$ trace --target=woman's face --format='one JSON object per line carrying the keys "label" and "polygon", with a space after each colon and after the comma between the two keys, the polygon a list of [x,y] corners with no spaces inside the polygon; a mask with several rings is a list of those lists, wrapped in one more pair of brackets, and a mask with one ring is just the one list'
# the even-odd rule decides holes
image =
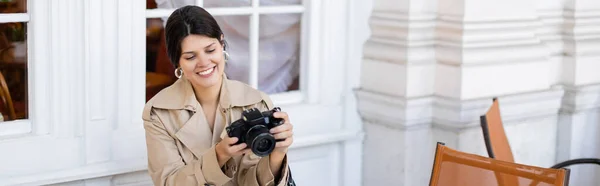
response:
{"label": "woman's face", "polygon": [[207,88],[219,85],[222,79],[222,76],[224,72],[224,62],[223,47],[217,39],[201,35],[194,35],[192,34],[184,38],[181,44],[182,54],[179,60],[179,64],[183,71],[183,76],[193,84],[196,88]]}

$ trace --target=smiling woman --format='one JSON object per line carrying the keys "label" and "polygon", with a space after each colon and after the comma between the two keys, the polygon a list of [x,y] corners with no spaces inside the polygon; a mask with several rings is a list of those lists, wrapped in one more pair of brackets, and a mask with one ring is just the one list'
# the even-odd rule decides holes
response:
{"label": "smiling woman", "polygon": [[[180,59],[180,66],[182,74],[193,82],[204,87],[209,87],[217,85],[220,79],[213,74],[222,74],[223,72],[226,52],[224,51],[222,46],[218,40],[204,36],[194,35],[190,35],[183,40],[181,44],[183,51]],[[203,43],[206,46],[202,46]],[[196,65],[201,64],[203,65]]]}
{"label": "smiling woman", "polygon": [[255,186],[276,183],[281,186],[286,185],[289,179],[288,174],[287,151],[293,140],[292,126],[286,113],[278,110],[271,115],[283,121],[265,133],[277,140],[271,153],[255,154],[248,146],[235,136],[230,136],[225,129],[228,124],[241,119],[241,113],[248,108],[264,111],[274,109],[272,101],[266,94],[238,81],[228,79],[224,72],[227,55],[225,48],[225,37],[218,23],[206,10],[197,6],[185,6],[175,10],[168,18],[165,30],[168,57],[176,68],[175,73],[178,80],[172,85],[162,90],[148,101],[144,108],[142,116],[146,133],[146,140],[149,172],[155,185],[220,185],[233,186],[242,185]]}
{"label": "smiling woman", "polygon": [[166,39],[168,55],[176,69],[176,73],[179,79],[183,75],[193,84],[199,85],[204,88],[209,88],[219,85],[221,80],[220,76],[214,74],[215,69],[220,74],[224,73],[225,54],[225,42],[223,34],[216,21],[207,11],[198,11],[198,18],[184,20],[185,13],[190,14],[193,9],[183,9],[191,12],[182,11],[175,12],[170,16],[166,26],[166,34],[173,34],[167,35]]}

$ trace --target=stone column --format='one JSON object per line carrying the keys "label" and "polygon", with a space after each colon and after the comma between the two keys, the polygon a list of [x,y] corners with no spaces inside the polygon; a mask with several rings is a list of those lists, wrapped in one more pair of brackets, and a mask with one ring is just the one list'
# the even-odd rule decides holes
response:
{"label": "stone column", "polygon": [[515,158],[518,163],[547,167],[555,163],[558,112],[563,94],[563,88],[554,85],[558,82],[560,57],[553,60],[550,56],[561,54],[560,31],[546,29],[555,27],[561,23],[552,22],[556,15],[551,14],[540,21],[540,12],[534,0],[430,0],[423,1],[410,0],[376,0],[370,23],[372,35],[365,45],[361,79],[361,89],[357,91],[359,108],[366,132],[363,160],[364,185],[427,185],[431,171],[435,141],[445,142],[447,146],[463,151],[487,156],[478,117],[485,113],[491,104],[493,96],[500,99],[502,115]]}
{"label": "stone column", "polygon": [[431,139],[431,121],[435,68],[434,37],[436,0],[374,0],[373,10],[370,21],[372,35],[364,45],[364,57],[361,69],[361,88],[357,91],[359,111],[363,119],[364,129],[366,133],[363,154],[363,185],[427,185],[433,160],[433,151],[436,145]]}
{"label": "stone column", "polygon": [[[563,15],[564,20],[563,27],[564,57],[562,61],[562,74],[561,81],[565,88],[565,95],[563,99],[563,106],[561,110],[558,137],[557,161],[561,162],[566,160],[578,158],[600,158],[600,61],[600,1],[594,0],[567,0]],[[600,168],[596,165],[577,165],[571,167],[571,185],[599,185]]]}
{"label": "stone column", "polygon": [[479,116],[486,112],[492,101],[492,97],[499,97],[503,121],[517,163],[548,167],[555,162],[557,112],[560,107],[562,92],[561,88],[553,88],[553,78],[556,74],[551,70],[556,67],[549,58],[552,49],[540,39],[539,34],[542,24],[538,19],[536,3],[532,0],[439,0],[439,17],[436,34],[436,51],[437,65],[435,87],[436,100],[434,110],[433,129],[436,141],[444,141],[449,146],[468,152],[487,156],[481,130]]}

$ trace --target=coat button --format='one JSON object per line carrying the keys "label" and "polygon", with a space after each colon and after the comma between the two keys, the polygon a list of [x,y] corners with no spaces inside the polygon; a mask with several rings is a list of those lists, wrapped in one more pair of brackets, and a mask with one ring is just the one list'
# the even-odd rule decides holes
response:
{"label": "coat button", "polygon": [[195,112],[196,111],[195,107],[194,107],[190,105],[187,105],[183,108],[191,110]]}

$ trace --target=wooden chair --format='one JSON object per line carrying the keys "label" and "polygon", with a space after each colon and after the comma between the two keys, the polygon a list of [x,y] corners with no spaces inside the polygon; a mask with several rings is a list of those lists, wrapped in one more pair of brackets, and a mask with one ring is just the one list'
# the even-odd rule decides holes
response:
{"label": "wooden chair", "polygon": [[[493,103],[485,115],[480,116],[480,121],[484,139],[489,157],[499,160],[510,162],[514,162],[514,158],[512,152],[507,136],[504,129],[500,111],[498,99],[493,97]],[[573,165],[580,164],[595,164],[600,165],[600,159],[592,158],[583,158],[579,159],[574,159],[559,163],[550,168],[562,168]]]}
{"label": "wooden chair", "polygon": [[[438,142],[436,150],[432,172],[429,185],[432,186],[530,186],[534,185],[539,186],[568,186],[569,170],[564,168],[558,169],[537,167],[508,162],[468,153],[462,152],[446,147],[444,143]],[[501,175],[507,177],[515,177],[516,183],[506,183],[498,176]]]}
{"label": "wooden chair", "polygon": [[5,111],[8,111],[7,116],[8,114],[8,119],[6,120],[13,120],[17,119],[17,117],[15,111],[10,93],[5,79],[3,74],[0,71],[0,101],[2,101],[3,105]]}

